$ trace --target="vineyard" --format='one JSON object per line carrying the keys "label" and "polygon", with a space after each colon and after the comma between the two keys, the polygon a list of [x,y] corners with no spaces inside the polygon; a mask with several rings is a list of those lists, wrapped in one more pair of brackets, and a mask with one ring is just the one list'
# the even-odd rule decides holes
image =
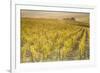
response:
{"label": "vineyard", "polygon": [[57,61],[61,61],[78,60],[88,60],[89,58],[89,53],[90,35],[89,24],[84,23],[76,21],[67,20],[51,19],[34,18],[21,18],[21,39],[20,37],[21,43],[21,63],[30,62],[42,62]]}

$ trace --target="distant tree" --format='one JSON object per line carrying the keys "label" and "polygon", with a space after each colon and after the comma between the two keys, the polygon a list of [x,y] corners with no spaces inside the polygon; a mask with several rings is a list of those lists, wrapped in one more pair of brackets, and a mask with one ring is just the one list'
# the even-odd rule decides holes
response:
{"label": "distant tree", "polygon": [[71,20],[75,21],[75,18],[73,17],[72,16]]}
{"label": "distant tree", "polygon": [[64,18],[64,20],[71,20],[75,21],[76,19],[73,17],[69,18]]}

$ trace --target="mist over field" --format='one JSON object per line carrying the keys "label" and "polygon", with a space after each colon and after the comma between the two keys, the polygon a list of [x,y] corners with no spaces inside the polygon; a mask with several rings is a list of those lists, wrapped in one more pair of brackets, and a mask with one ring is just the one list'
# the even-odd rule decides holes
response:
{"label": "mist over field", "polygon": [[75,12],[61,12],[47,11],[41,11],[27,10],[21,10],[21,15],[22,17],[31,18],[41,18],[54,19],[58,19],[69,18],[73,17],[78,21],[85,22],[89,23],[89,13]]}

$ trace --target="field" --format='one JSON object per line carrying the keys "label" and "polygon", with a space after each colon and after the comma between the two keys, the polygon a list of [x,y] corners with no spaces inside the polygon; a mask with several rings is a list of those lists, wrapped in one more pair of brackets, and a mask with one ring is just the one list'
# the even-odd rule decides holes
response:
{"label": "field", "polygon": [[89,44],[90,36],[89,23],[77,22],[79,21],[63,19],[62,20],[56,19],[51,19],[35,18],[21,18],[21,39],[20,37],[21,43],[21,63],[32,62],[41,62],[58,61],[62,61],[79,60],[88,60],[89,58]]}

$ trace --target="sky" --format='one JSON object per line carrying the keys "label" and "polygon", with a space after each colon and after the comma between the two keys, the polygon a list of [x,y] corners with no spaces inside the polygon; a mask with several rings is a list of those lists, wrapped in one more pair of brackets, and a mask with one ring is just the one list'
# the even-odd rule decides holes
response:
{"label": "sky", "polygon": [[84,13],[80,12],[82,13],[78,12],[61,12],[47,11],[43,11],[29,10],[21,10],[21,17],[30,18],[44,18],[57,19],[69,18],[74,17],[76,20],[84,22],[89,22],[89,13]]}

